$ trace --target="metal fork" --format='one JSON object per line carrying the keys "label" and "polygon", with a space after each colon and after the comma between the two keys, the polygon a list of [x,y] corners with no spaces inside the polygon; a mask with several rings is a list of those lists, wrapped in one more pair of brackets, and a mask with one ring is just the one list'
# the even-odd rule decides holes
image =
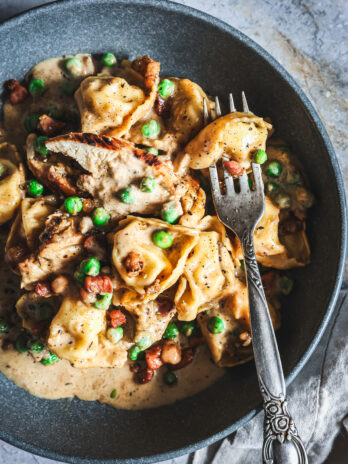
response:
{"label": "metal fork", "polygon": [[[308,462],[305,449],[294,423],[287,410],[286,389],[282,367],[277,344],[260,275],[255,255],[253,240],[254,230],[263,215],[265,202],[261,168],[259,164],[252,163],[252,169],[255,188],[251,190],[246,172],[239,177],[240,193],[236,192],[233,179],[224,166],[224,180],[226,192],[221,193],[217,169],[215,164],[209,167],[210,178],[215,208],[220,221],[234,232],[240,240],[243,249],[249,299],[251,330],[256,368],[261,394],[263,398],[263,407],[265,416],[264,425],[264,437],[262,455],[264,464],[307,464]],[[209,120],[209,114],[206,100],[203,100],[203,109],[205,125]],[[215,117],[221,117],[220,101],[216,96],[215,101]],[[242,93],[243,112],[250,113],[244,91]],[[236,111],[232,94],[229,94],[230,113]]]}

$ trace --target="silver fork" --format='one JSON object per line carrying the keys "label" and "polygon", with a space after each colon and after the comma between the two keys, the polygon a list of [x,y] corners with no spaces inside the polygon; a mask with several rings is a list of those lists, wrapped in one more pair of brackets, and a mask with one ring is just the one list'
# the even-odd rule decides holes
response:
{"label": "silver fork", "polygon": [[[286,389],[282,367],[277,344],[260,275],[255,256],[253,238],[255,227],[263,215],[265,202],[261,168],[259,164],[252,163],[252,168],[255,186],[253,190],[249,187],[246,171],[239,177],[240,193],[236,192],[233,179],[224,166],[224,180],[226,193],[221,193],[217,169],[215,164],[209,167],[210,178],[215,208],[220,221],[234,232],[240,240],[243,249],[249,299],[251,330],[256,368],[261,394],[263,398],[263,407],[265,416],[264,425],[264,437],[262,455],[264,464],[307,464],[308,462],[305,449],[294,423],[287,410]],[[203,109],[205,125],[209,120],[209,114],[206,100],[203,100]],[[242,92],[243,113],[250,113],[244,92]],[[216,118],[221,116],[220,100],[216,96]],[[229,94],[230,113],[236,111],[232,94]]]}

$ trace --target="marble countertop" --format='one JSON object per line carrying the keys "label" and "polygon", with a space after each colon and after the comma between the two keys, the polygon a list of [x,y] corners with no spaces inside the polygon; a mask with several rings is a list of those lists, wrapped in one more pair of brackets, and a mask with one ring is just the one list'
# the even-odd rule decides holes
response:
{"label": "marble countertop", "polygon": [[[343,0],[263,0],[175,0],[178,2],[206,12],[230,24],[252,38],[276,58],[297,81],[314,105],[323,121],[334,145],[343,174],[347,193],[348,193],[348,45],[347,37],[348,21],[348,2]],[[4,464],[54,464],[54,461],[29,454],[0,441],[0,462]],[[0,20],[26,9],[47,2],[40,0],[0,0]]]}

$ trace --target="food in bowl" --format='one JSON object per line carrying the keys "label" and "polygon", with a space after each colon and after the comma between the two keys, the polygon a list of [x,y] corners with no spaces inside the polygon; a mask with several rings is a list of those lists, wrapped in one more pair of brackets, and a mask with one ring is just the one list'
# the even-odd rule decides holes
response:
{"label": "food in bowl", "polygon": [[306,214],[314,199],[306,184],[301,164],[284,143],[274,137],[272,123],[251,113],[234,112],[221,117],[203,127],[203,98],[214,114],[215,104],[199,85],[187,79],[160,76],[160,63],[146,56],[118,64],[114,55],[108,52],[100,59],[84,54],[49,59],[32,67],[22,83],[11,79],[5,83],[9,99],[4,103],[3,140],[0,146],[1,190],[0,224],[5,259],[2,267],[0,368],[5,375],[33,394],[47,398],[77,397],[87,400],[98,400],[121,408],[145,408],[168,403],[203,390],[223,374],[224,369],[252,359],[249,312],[242,251],[236,237],[219,222],[211,205],[207,168],[213,163],[223,164],[234,177],[251,170],[251,161],[262,165],[266,196],[265,213],[255,231],[255,247],[274,327],[280,327],[280,298],[291,291],[292,281],[283,271],[309,264],[310,251],[306,234]]}

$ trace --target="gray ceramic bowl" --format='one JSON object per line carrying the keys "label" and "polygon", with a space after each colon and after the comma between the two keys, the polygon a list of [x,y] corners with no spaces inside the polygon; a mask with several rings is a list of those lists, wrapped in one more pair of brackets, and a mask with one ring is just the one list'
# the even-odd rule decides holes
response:
{"label": "gray ceramic bowl", "polygon": [[[191,78],[212,94],[224,95],[232,90],[236,96],[244,89],[253,112],[271,116],[279,135],[290,141],[292,147],[300,156],[307,171],[317,204],[311,211],[308,231],[313,254],[311,266],[296,271],[296,288],[284,305],[283,326],[278,335],[287,382],[291,381],[303,366],[319,339],[331,315],[341,282],[345,260],[346,240],[346,225],[344,189],[336,158],[328,136],[318,116],[306,97],[282,67],[262,49],[235,29],[214,18],[181,5],[153,0],[144,1],[114,0],[68,0],[36,9],[10,20],[0,27],[0,83],[10,78],[20,78],[34,63],[49,57],[69,53],[86,52],[99,53],[113,50],[120,57],[148,54],[161,62],[163,73]],[[141,411],[116,410],[104,405],[74,400],[67,409],[67,400],[49,401],[31,396],[0,375],[0,438],[28,451],[54,459],[74,463],[145,463],[162,460],[191,451],[222,438],[242,425],[255,414],[261,402],[253,363],[229,370],[215,385],[195,396],[170,406]]]}

